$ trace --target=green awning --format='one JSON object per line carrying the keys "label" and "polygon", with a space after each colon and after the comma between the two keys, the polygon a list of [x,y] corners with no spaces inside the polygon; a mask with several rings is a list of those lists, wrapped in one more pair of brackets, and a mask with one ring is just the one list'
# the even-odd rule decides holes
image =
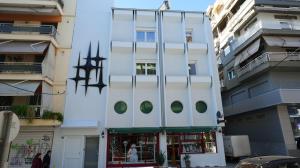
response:
{"label": "green awning", "polygon": [[114,134],[120,134],[135,133],[156,133],[161,132],[161,128],[156,127],[156,128],[149,127],[145,127],[143,128],[112,128],[108,129],[109,133]]}
{"label": "green awning", "polygon": [[167,133],[195,133],[206,132],[210,132],[217,129],[217,127],[170,127],[163,129],[166,130]]}

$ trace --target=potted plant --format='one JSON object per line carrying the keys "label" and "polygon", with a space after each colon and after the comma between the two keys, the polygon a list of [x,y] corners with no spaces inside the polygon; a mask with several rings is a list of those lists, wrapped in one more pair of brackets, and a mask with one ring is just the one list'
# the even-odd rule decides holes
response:
{"label": "potted plant", "polygon": [[165,153],[164,154],[161,150],[158,155],[157,153],[156,159],[156,163],[161,167],[163,166],[166,158]]}
{"label": "potted plant", "polygon": [[27,117],[27,114],[29,107],[28,105],[15,105],[11,107],[11,109],[19,118],[23,118]]}
{"label": "potted plant", "polygon": [[46,110],[43,112],[42,119],[49,120],[59,120],[57,121],[63,122],[63,115],[59,112],[54,112]]}
{"label": "potted plant", "polygon": [[185,162],[185,164],[186,168],[190,168],[191,166],[190,155],[189,154],[185,154],[185,157],[184,155],[183,159]]}

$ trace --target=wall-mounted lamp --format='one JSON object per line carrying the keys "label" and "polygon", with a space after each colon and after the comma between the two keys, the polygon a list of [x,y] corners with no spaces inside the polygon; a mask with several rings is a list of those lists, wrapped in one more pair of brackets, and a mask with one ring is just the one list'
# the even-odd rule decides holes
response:
{"label": "wall-mounted lamp", "polygon": [[217,118],[217,124],[224,123],[225,123],[225,119],[224,121],[223,116],[221,112],[219,110],[216,114]]}
{"label": "wall-mounted lamp", "polygon": [[104,138],[105,136],[105,134],[103,130],[101,133],[101,137]]}

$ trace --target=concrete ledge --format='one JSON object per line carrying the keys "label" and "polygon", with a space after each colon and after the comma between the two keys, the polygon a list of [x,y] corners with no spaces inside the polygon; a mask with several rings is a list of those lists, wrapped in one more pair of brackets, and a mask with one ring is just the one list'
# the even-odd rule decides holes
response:
{"label": "concrete ledge", "polygon": [[62,123],[61,122],[57,120],[53,120],[39,119],[33,119],[31,123],[28,119],[20,119],[20,125],[23,126],[35,126],[33,127],[37,126],[35,127],[44,126],[60,126]]}

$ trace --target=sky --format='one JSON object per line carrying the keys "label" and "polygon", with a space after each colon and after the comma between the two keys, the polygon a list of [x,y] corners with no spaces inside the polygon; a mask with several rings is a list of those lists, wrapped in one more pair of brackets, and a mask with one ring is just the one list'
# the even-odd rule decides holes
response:
{"label": "sky", "polygon": [[[207,7],[211,4],[213,4],[215,0],[170,0],[171,8],[173,10],[177,10],[196,11],[206,11]],[[160,6],[163,1],[164,0],[115,0],[115,7],[126,8],[133,8],[152,9],[156,9]]]}

